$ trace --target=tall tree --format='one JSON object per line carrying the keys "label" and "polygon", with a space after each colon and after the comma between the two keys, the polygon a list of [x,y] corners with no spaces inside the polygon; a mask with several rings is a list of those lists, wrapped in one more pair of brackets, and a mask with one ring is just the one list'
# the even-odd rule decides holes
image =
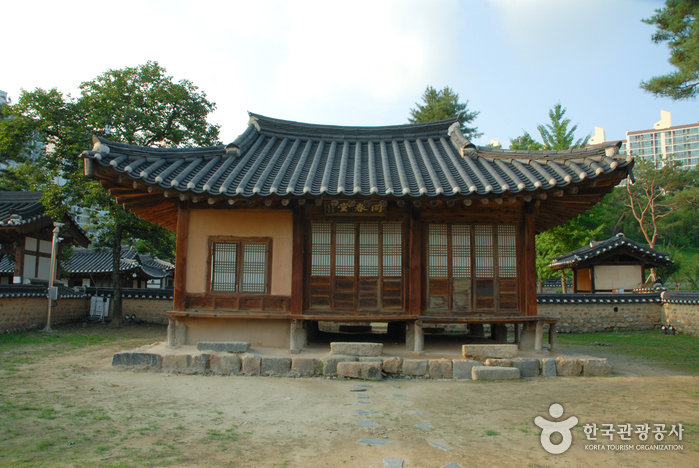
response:
{"label": "tall tree", "polygon": [[118,274],[122,237],[133,239],[151,239],[151,243],[163,244],[163,239],[172,241],[172,236],[164,233],[162,229],[144,221],[125,211],[94,182],[84,176],[80,154],[83,150],[92,147],[91,135],[101,136],[120,142],[145,146],[173,147],[218,144],[218,126],[206,122],[207,115],[216,108],[197,87],[187,80],[174,81],[157,62],[148,62],[143,65],[110,71],[80,85],[81,95],[76,98],[64,95],[55,89],[23,92],[17,103],[5,109],[11,118],[0,122],[0,151],[6,152],[12,157],[21,158],[24,144],[37,138],[46,142],[46,147],[40,156],[41,168],[53,177],[59,175],[68,181],[65,185],[44,184],[44,202],[49,212],[56,214],[65,213],[72,205],[100,209],[107,213],[98,234],[103,237],[102,242],[111,241],[113,252],[114,301],[112,323],[117,326],[121,324],[121,282]]}
{"label": "tall tree", "polygon": [[549,116],[551,123],[545,125],[541,124],[536,126],[541,136],[543,144],[543,149],[550,150],[566,150],[572,148],[580,148],[585,146],[590,138],[589,134],[582,138],[575,140],[575,135],[578,125],[576,124],[569,128],[571,121],[569,118],[564,118],[567,109],[562,107],[559,101],[549,111]]}
{"label": "tall tree", "polygon": [[416,108],[410,110],[409,123],[423,123],[453,118],[457,118],[461,127],[461,131],[466,138],[471,139],[478,138],[484,134],[478,132],[478,127],[468,127],[467,124],[471,124],[479,114],[479,111],[468,111],[468,100],[464,103],[459,102],[459,95],[450,88],[446,87],[439,91],[428,85],[422,96],[423,104],[416,103]]}
{"label": "tall tree", "polygon": [[532,136],[527,132],[525,130],[523,135],[510,140],[510,144],[509,148],[516,150],[542,150],[544,145],[540,143],[532,138]]}
{"label": "tall tree", "polygon": [[677,69],[665,75],[656,76],[647,81],[641,82],[641,87],[657,96],[668,97],[675,100],[690,99],[695,98],[699,92],[699,0],[667,0],[664,8],[655,10],[655,15],[642,21],[648,24],[657,26],[657,30],[652,36],[652,41],[657,44],[667,42],[670,52],[669,62]]}

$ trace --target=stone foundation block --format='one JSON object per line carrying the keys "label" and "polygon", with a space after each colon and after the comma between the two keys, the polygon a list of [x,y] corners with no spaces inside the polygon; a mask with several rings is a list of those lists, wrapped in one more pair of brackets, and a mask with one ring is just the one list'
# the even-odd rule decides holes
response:
{"label": "stone foundation block", "polygon": [[486,366],[505,367],[512,367],[513,365],[513,361],[509,359],[488,359],[484,362]]}
{"label": "stone foundation block", "polygon": [[379,362],[341,362],[337,364],[337,373],[338,377],[368,380],[381,380],[382,376],[381,374],[382,364]]}
{"label": "stone foundation block", "polygon": [[556,360],[552,358],[546,358],[541,360],[541,376],[545,378],[556,377],[557,373],[556,372]]}
{"label": "stone foundation block", "polygon": [[181,354],[183,355],[166,355],[162,356],[162,369],[167,370],[184,370],[188,368],[190,364],[191,355]]}
{"label": "stone foundation block", "polygon": [[613,367],[611,363],[606,358],[602,359],[585,359],[580,361],[583,367],[583,376],[606,376],[612,374]]}
{"label": "stone foundation block", "polygon": [[512,358],[516,356],[518,352],[518,348],[517,345],[511,344],[471,344],[462,346],[462,352],[464,357],[498,358]]}
{"label": "stone foundation block", "polygon": [[581,374],[582,370],[582,365],[580,360],[574,359],[570,359],[559,357],[556,360],[556,372],[558,376],[577,376]]}
{"label": "stone foundation block", "polygon": [[297,377],[310,377],[322,374],[322,363],[319,359],[302,357],[295,358],[292,358],[291,365],[290,374]]}
{"label": "stone foundation block", "polygon": [[369,356],[365,357],[358,357],[358,361],[361,362],[383,362],[383,360],[381,357],[375,356]]}
{"label": "stone foundation block", "polygon": [[357,356],[337,355],[332,355],[330,356],[326,356],[321,359],[322,363],[323,375],[328,376],[332,376],[337,375],[337,364],[341,362],[357,362]]}
{"label": "stone foundation block", "polygon": [[520,379],[520,373],[519,369],[512,367],[504,367],[482,366],[474,366],[472,369],[472,380],[495,380]]}
{"label": "stone foundation block", "polygon": [[423,376],[427,373],[428,361],[426,360],[405,359],[403,362],[402,374],[409,376]]}
{"label": "stone foundation block", "polygon": [[398,374],[401,372],[403,361],[403,359],[399,357],[392,357],[384,360],[382,370],[388,374]]}
{"label": "stone foundation block", "polygon": [[428,370],[430,378],[435,379],[453,379],[453,365],[451,360],[440,359],[438,360],[429,360],[428,365],[429,366]]}
{"label": "stone foundation block", "polygon": [[207,354],[201,354],[197,355],[193,355],[190,361],[189,370],[195,373],[204,373],[210,370],[210,363],[211,355]]}
{"label": "stone foundation block", "polygon": [[270,376],[284,376],[290,371],[291,363],[291,358],[285,357],[261,357],[260,372],[261,375]]}
{"label": "stone foundation block", "polygon": [[336,355],[363,356],[380,356],[383,352],[383,343],[364,343],[342,342],[333,342],[331,345],[331,354]]}
{"label": "stone foundation block", "polygon": [[519,349],[526,351],[530,351],[534,350],[535,346],[536,338],[536,331],[534,330],[523,329],[520,333],[520,338]]}
{"label": "stone foundation block", "polygon": [[241,365],[242,373],[246,375],[260,375],[260,370],[261,358],[252,354],[244,354],[240,356],[241,361]]}
{"label": "stone foundation block", "polygon": [[512,366],[519,369],[521,377],[538,377],[540,374],[540,363],[539,359],[533,358],[519,358],[512,361]]}
{"label": "stone foundation block", "polygon": [[149,367],[155,369],[160,369],[162,365],[162,356],[158,354],[133,352],[125,351],[127,352],[120,352],[113,355],[112,366],[130,366]]}
{"label": "stone foundation block", "polygon": [[453,360],[453,375],[454,379],[461,380],[472,380],[472,368],[476,366],[483,366],[480,362],[473,360]]}
{"label": "stone foundation block", "polygon": [[210,361],[210,370],[218,374],[229,375],[235,375],[240,373],[241,367],[241,363],[240,359],[237,355],[225,354],[214,354]]}
{"label": "stone foundation block", "polygon": [[244,342],[200,342],[196,345],[198,350],[202,350],[220,352],[240,353],[244,353],[248,351],[250,347],[250,343]]}

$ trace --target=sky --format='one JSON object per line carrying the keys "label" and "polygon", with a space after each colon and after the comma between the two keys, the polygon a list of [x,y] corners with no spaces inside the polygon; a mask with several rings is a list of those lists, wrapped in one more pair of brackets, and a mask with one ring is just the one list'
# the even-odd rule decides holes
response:
{"label": "sky", "polygon": [[119,2],[25,0],[5,3],[0,11],[4,45],[0,62],[0,87],[16,102],[22,90],[55,88],[77,96],[80,84],[109,70],[139,65],[151,60],[159,62],[175,80],[190,79],[217,107],[208,120],[221,126],[221,140],[227,144],[247,128],[248,111],[276,118],[319,124],[368,126],[404,124],[427,86],[452,88],[472,111],[481,112],[473,123],[484,136],[473,141],[484,146],[494,138],[508,148],[509,140],[527,131],[538,138],[537,124],[548,123],[548,110],[559,101],[567,110],[566,117],[578,124],[577,137],[593,134],[595,125],[604,128],[607,140],[625,139],[625,131],[649,129],[660,119],[660,109],[672,112],[673,126],[699,122],[698,101],[679,102],[653,96],[639,88],[639,82],[670,71],[668,47],[650,42],[655,27],[641,22],[665,3],[657,0],[456,0],[250,1],[175,1],[123,0]]}

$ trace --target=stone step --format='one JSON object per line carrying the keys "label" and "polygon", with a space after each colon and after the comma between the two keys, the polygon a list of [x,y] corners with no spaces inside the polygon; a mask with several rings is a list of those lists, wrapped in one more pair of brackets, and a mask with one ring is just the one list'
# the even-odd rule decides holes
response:
{"label": "stone step", "polygon": [[462,353],[464,357],[493,358],[512,358],[518,355],[518,346],[515,344],[471,344],[462,346]]}
{"label": "stone step", "polygon": [[337,364],[337,373],[338,377],[368,380],[381,380],[382,378],[381,370],[382,366],[381,362],[341,362]]}
{"label": "stone step", "polygon": [[336,355],[361,356],[380,356],[383,352],[383,343],[351,342],[331,342],[331,354]]}
{"label": "stone step", "polygon": [[495,380],[520,379],[520,371],[518,368],[510,367],[476,366],[472,368],[472,380]]}
{"label": "stone step", "polygon": [[248,351],[250,347],[250,343],[244,342],[199,342],[197,345],[197,349],[203,351],[214,351],[221,352],[240,353],[244,353]]}

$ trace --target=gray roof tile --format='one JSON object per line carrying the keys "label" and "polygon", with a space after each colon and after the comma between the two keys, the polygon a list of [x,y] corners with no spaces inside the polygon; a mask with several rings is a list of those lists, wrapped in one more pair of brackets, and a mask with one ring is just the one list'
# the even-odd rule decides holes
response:
{"label": "gray roof tile", "polygon": [[618,155],[616,145],[561,151],[514,151],[474,146],[461,135],[455,120],[419,124],[381,127],[347,127],[304,124],[251,114],[248,128],[231,145],[202,148],[145,148],[100,140],[101,147],[109,146],[110,152],[86,152],[85,156],[141,182],[194,195],[229,198],[278,196],[309,197],[328,196],[332,197],[353,196],[426,197],[464,195],[513,194],[563,187],[617,171],[619,179],[624,178],[633,159]]}

